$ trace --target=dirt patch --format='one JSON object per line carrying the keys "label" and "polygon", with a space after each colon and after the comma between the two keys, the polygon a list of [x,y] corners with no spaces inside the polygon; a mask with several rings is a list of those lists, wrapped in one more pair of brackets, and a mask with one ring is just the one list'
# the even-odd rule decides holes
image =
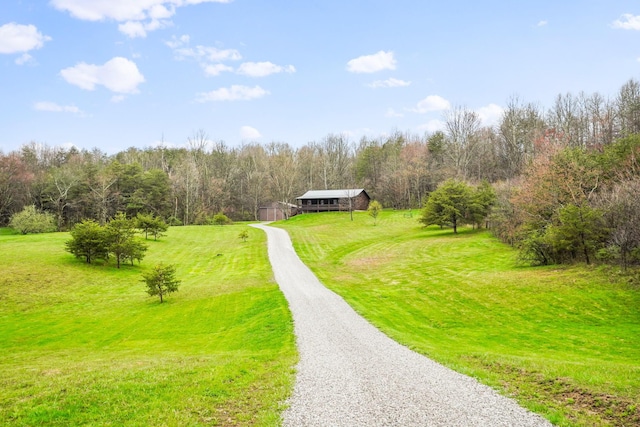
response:
{"label": "dirt patch", "polygon": [[604,420],[616,426],[640,426],[640,411],[638,407],[638,403],[629,398],[624,397],[592,392],[576,387],[570,379],[562,378],[539,380],[538,382],[545,394],[552,396],[554,401],[565,406],[570,408],[579,414],[587,415],[589,418],[594,417]]}
{"label": "dirt patch", "polygon": [[389,258],[377,257],[363,257],[365,258],[360,258],[347,261],[347,264],[354,267],[367,269],[376,266],[385,261]]}
{"label": "dirt patch", "polygon": [[509,395],[561,410],[571,421],[576,422],[580,425],[617,426],[623,427],[640,426],[640,402],[629,397],[612,395],[593,391],[578,387],[570,378],[549,378],[538,372],[534,372],[500,363],[490,363],[473,358],[489,371],[500,374],[502,388]]}

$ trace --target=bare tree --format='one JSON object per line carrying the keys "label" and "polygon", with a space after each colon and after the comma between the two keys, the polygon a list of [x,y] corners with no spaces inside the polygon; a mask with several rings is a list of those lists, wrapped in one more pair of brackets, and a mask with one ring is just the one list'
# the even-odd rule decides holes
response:
{"label": "bare tree", "polygon": [[287,219],[290,214],[288,206],[292,201],[294,197],[294,193],[297,165],[294,151],[287,143],[277,143],[273,142],[267,146],[269,162],[268,172],[271,197],[280,203],[280,208]]}
{"label": "bare tree", "polygon": [[21,208],[27,205],[29,201],[29,189],[34,177],[29,171],[26,165],[17,153],[11,153],[5,156],[0,152],[0,224],[5,225],[9,220],[11,215],[21,210]]}
{"label": "bare tree", "polygon": [[525,104],[517,97],[512,97],[508,102],[498,126],[498,155],[505,179],[512,178],[520,174],[527,163],[534,157],[534,140],[543,132],[545,124],[541,113],[536,105],[529,103]]}
{"label": "bare tree", "polygon": [[186,156],[177,169],[176,174],[171,176],[175,202],[174,211],[174,217],[181,217],[183,224],[187,225],[193,223],[195,217],[194,213],[195,211],[194,207],[198,202],[199,175],[196,162],[192,156]]}
{"label": "bare tree", "polygon": [[243,145],[238,153],[236,166],[239,177],[239,190],[242,206],[242,210],[246,202],[250,207],[251,213],[254,220],[258,220],[258,213],[260,205],[264,198],[266,185],[266,164],[267,162],[266,153],[263,146],[256,144]]}
{"label": "bare tree", "polygon": [[582,111],[580,109],[579,99],[569,93],[564,95],[560,94],[556,97],[554,104],[547,114],[547,121],[549,126],[562,135],[570,146],[579,147],[584,147],[583,140],[582,129],[580,125]]}
{"label": "bare tree", "polygon": [[608,191],[600,192],[595,205],[603,209],[607,228],[610,232],[609,237],[609,249],[614,257],[618,257],[621,265],[625,270],[631,261],[632,253],[640,247],[640,229],[637,225],[640,221],[640,200],[638,196],[640,189],[640,179],[636,177],[632,179],[623,181],[614,185]]}
{"label": "bare tree", "polygon": [[346,183],[352,181],[351,164],[352,166],[352,145],[345,135],[339,135],[329,134],[318,146],[321,164],[321,173],[324,189],[337,188],[345,187]]}
{"label": "bare tree", "polygon": [[57,167],[50,170],[50,183],[48,191],[48,198],[50,203],[55,207],[57,222],[57,229],[62,230],[64,222],[64,211],[70,204],[69,193],[72,188],[77,185],[79,179],[79,175],[77,171],[73,171],[70,167]]}
{"label": "bare tree", "polygon": [[100,224],[105,225],[108,217],[109,207],[113,198],[110,188],[116,183],[117,178],[106,173],[106,171],[104,171],[98,175],[96,180],[90,184],[90,189],[93,195],[93,199],[95,200],[95,206],[97,210],[98,218]]}
{"label": "bare tree", "polygon": [[316,184],[318,181],[317,176],[318,168],[318,151],[316,145],[312,143],[310,143],[296,150],[297,178],[296,180],[300,186],[300,190],[309,190],[314,189]]}
{"label": "bare tree", "polygon": [[476,151],[478,140],[478,132],[482,123],[479,116],[476,112],[470,110],[465,107],[457,107],[450,110],[445,114],[446,142],[445,154],[450,160],[457,176],[464,178],[468,175],[468,167]]}
{"label": "bare tree", "polygon": [[348,208],[349,214],[350,212],[350,217],[351,221],[353,221],[354,199],[357,195],[357,191],[354,189],[345,189],[343,193],[344,195],[344,200]]}
{"label": "bare tree", "polygon": [[616,101],[618,111],[619,127],[620,133],[624,136],[640,132],[640,83],[636,80],[632,79],[623,85],[618,94]]}
{"label": "bare tree", "polygon": [[585,99],[585,106],[588,116],[588,123],[586,124],[588,129],[588,136],[587,145],[588,147],[607,145],[613,143],[615,136],[615,129],[616,113],[614,103],[604,97],[597,92]]}

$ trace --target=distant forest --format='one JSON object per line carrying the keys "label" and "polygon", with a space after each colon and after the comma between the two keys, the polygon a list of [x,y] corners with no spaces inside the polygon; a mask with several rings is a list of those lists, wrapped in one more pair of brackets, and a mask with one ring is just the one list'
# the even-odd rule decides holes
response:
{"label": "distant forest", "polygon": [[[102,224],[122,211],[130,218],[140,213],[156,215],[175,225],[204,224],[221,211],[234,220],[256,220],[259,207],[273,201],[295,202],[295,198],[312,189],[363,188],[386,208],[404,209],[421,207],[431,191],[446,179],[455,178],[472,183],[489,182],[495,189],[498,201],[490,222],[497,235],[509,243],[516,244],[536,236],[544,239],[549,230],[557,233],[568,205],[594,210],[610,231],[607,236],[591,236],[598,241],[568,248],[561,255],[548,253],[538,260],[543,263],[561,261],[566,257],[589,260],[589,254],[621,244],[626,237],[612,235],[623,209],[640,211],[640,206],[630,206],[640,192],[639,155],[640,115],[640,83],[632,78],[612,97],[583,93],[558,95],[548,110],[515,97],[509,100],[498,125],[490,127],[483,126],[477,113],[465,107],[453,108],[444,114],[444,130],[422,135],[397,132],[375,138],[364,137],[356,142],[343,135],[333,134],[296,148],[285,142],[253,143],[231,148],[222,141],[211,141],[206,132],[200,129],[187,139],[186,148],[157,147],[129,149],[109,156],[99,149],[85,150],[51,147],[35,142],[25,144],[18,151],[0,154],[0,225],[7,225],[13,214],[31,205],[54,214],[59,230],[67,230],[83,219],[94,219]],[[575,215],[588,215],[588,211],[580,211]],[[631,232],[618,230],[618,235]]]}

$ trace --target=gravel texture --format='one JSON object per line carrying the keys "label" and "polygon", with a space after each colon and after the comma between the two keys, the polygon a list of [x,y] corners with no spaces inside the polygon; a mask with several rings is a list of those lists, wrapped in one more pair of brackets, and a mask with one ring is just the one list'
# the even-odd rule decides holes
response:
{"label": "gravel texture", "polygon": [[552,426],[549,422],[519,406],[514,400],[499,395],[492,389],[467,376],[455,372],[393,341],[357,314],[341,297],[324,287],[296,254],[286,231],[263,225],[255,225],[268,234],[268,251],[275,278],[287,300],[293,316],[300,359],[293,394],[283,415],[283,426],[510,426]]}

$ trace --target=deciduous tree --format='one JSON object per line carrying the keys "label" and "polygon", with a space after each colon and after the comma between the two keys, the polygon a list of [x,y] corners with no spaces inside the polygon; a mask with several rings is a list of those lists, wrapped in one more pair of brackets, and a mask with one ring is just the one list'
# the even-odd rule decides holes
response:
{"label": "deciduous tree", "polygon": [[478,132],[481,125],[479,114],[464,107],[457,107],[447,112],[445,123],[446,130],[445,149],[445,155],[449,158],[457,176],[464,178],[468,176],[468,167],[477,149],[478,137]]}
{"label": "deciduous tree", "polygon": [[580,255],[584,256],[584,261],[589,265],[595,251],[604,246],[606,231],[603,226],[602,212],[585,204],[580,206],[569,204],[558,209],[558,222],[549,228],[548,232],[557,252],[562,252],[570,254],[573,259]]}
{"label": "deciduous tree", "polygon": [[377,219],[379,215],[383,208],[381,204],[376,200],[372,200],[369,204],[367,211],[370,217],[371,216],[374,220],[374,225],[378,224],[377,223]]}
{"label": "deciduous tree", "polygon": [[25,207],[22,211],[14,214],[11,218],[9,226],[23,234],[30,234],[51,232],[56,230],[56,227],[54,217],[49,213],[40,211],[33,205]]}
{"label": "deciduous tree", "polygon": [[453,227],[454,233],[457,233],[458,226],[467,222],[467,214],[472,195],[472,191],[471,187],[462,181],[451,179],[441,184],[438,188],[429,195],[424,207],[419,221],[426,226],[430,225],[449,226]]}

